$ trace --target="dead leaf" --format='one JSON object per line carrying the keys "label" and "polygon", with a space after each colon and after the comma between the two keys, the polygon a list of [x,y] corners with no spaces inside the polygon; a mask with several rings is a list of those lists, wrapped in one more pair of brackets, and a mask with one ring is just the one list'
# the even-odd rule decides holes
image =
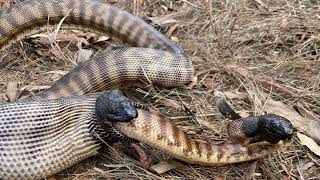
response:
{"label": "dead leaf", "polygon": [[303,171],[308,171],[308,169],[310,169],[313,165],[314,167],[315,163],[311,161],[310,162],[304,163],[299,164],[300,169]]}
{"label": "dead leaf", "polygon": [[156,24],[161,26],[169,24],[176,24],[177,22],[177,20],[164,17],[150,17],[148,18]]}
{"label": "dead leaf", "polygon": [[220,72],[220,70],[218,68],[214,67],[209,68],[209,70],[206,66],[205,68],[201,70],[201,69],[196,71],[195,76],[197,76],[197,77],[204,74],[211,72]]}
{"label": "dead leaf", "polygon": [[[69,42],[73,41],[77,42],[79,39],[78,37],[69,31],[65,32],[66,31],[59,31],[55,40],[57,42]],[[45,45],[50,45],[50,36],[53,36],[49,33],[41,33],[43,34],[38,34],[30,36],[31,39],[36,42]]]}
{"label": "dead leaf", "polygon": [[42,35],[35,35],[30,37],[31,40],[32,38],[32,41],[42,45],[50,45],[50,41],[48,37],[48,35],[44,34],[40,34]]}
{"label": "dead leaf", "polygon": [[133,143],[133,144],[130,145],[136,150],[139,155],[141,164],[143,167],[143,168],[148,170],[150,168],[152,159],[150,158],[152,157],[148,156],[146,152],[138,145]]}
{"label": "dead leaf", "polygon": [[214,96],[217,97],[227,97],[229,99],[244,99],[248,98],[248,94],[241,92],[237,91],[239,90],[222,91],[224,92],[216,90],[214,93]]}
{"label": "dead leaf", "polygon": [[260,81],[275,87],[284,92],[290,93],[291,95],[291,91],[289,91],[289,89],[285,86],[281,84],[269,77],[262,77],[264,78],[260,78]]}
{"label": "dead leaf", "polygon": [[6,94],[4,93],[2,94],[1,95],[1,99],[4,101],[8,102],[8,98]]}
{"label": "dead leaf", "polygon": [[291,180],[291,177],[289,176],[283,176],[283,180]]}
{"label": "dead leaf", "polygon": [[58,70],[54,70],[56,71],[50,71],[45,74],[56,74],[62,76],[66,75],[68,72],[69,71]]}
{"label": "dead leaf", "polygon": [[55,82],[61,78],[61,76],[57,74],[52,74],[50,77],[50,79],[54,82]]}
{"label": "dead leaf", "polygon": [[198,84],[198,76],[202,75],[206,73],[208,73],[212,71],[215,72],[219,72],[219,69],[218,69],[214,67],[210,68],[209,69],[207,68],[200,70],[197,71],[193,77],[191,81],[188,85],[187,87],[189,90],[193,88],[194,86]]}
{"label": "dead leaf", "polygon": [[84,62],[89,60],[93,53],[93,51],[91,50],[85,49],[82,49],[78,50],[75,54],[74,60],[75,59],[77,63]]}
{"label": "dead leaf", "polygon": [[280,29],[283,31],[289,31],[290,30],[288,18],[284,17],[281,21],[279,27],[280,25]]}
{"label": "dead leaf", "polygon": [[92,43],[97,43],[101,42],[108,41],[110,38],[106,36],[99,36],[97,40]]}
{"label": "dead leaf", "polygon": [[245,179],[247,180],[254,179],[252,178],[256,176],[256,171],[257,161],[255,161],[251,164],[250,169]]}
{"label": "dead leaf", "polygon": [[168,37],[171,37],[173,33],[179,26],[180,25],[176,24],[172,26],[171,26],[168,31],[167,31],[165,35]]}
{"label": "dead leaf", "polygon": [[[259,75],[256,79],[264,83],[268,84],[277,88],[280,90],[291,94],[291,92],[286,86],[281,84],[274,80],[270,77],[264,77],[266,76],[261,77]],[[225,69],[226,71],[231,73],[235,72],[245,77],[249,76],[250,75],[248,70],[245,68],[235,64],[227,64],[225,67]]]}
{"label": "dead leaf", "polygon": [[197,85],[198,81],[198,77],[197,76],[193,76],[191,82],[187,85],[187,89],[189,90],[193,89],[194,86]]}
{"label": "dead leaf", "polygon": [[228,64],[226,65],[225,66],[226,70],[230,72],[231,71],[235,71],[239,74],[243,76],[248,76],[249,74],[248,70],[245,68],[238,66],[240,65],[232,64]]}
{"label": "dead leaf", "polygon": [[267,10],[270,8],[264,3],[260,0],[255,0],[259,5],[260,6],[266,9]]}
{"label": "dead leaf", "polygon": [[52,58],[57,61],[63,60],[63,56],[62,58],[61,53],[58,49],[55,48],[53,48],[48,51],[52,54]]}
{"label": "dead leaf", "polygon": [[197,129],[193,126],[181,126],[183,127],[179,127],[182,131],[187,132],[188,132],[188,135],[195,135],[199,133],[199,131],[200,131],[204,130],[200,128],[198,129]]}
{"label": "dead leaf", "polygon": [[297,135],[302,145],[304,145],[308,147],[308,149],[309,149],[314,153],[319,156],[320,156],[320,147],[314,140],[307,136],[301,133],[297,133]]}
{"label": "dead leaf", "polygon": [[103,166],[110,168],[121,168],[126,167],[126,164],[103,164]]}
{"label": "dead leaf", "polygon": [[175,43],[179,43],[179,38],[175,36],[171,36],[170,39]]}
{"label": "dead leaf", "polygon": [[224,180],[225,179],[223,175],[216,175],[214,179],[215,180]]}
{"label": "dead leaf", "polygon": [[158,164],[152,166],[151,169],[158,173],[158,174],[162,174],[173,169],[184,167],[185,166],[181,163],[174,160],[168,160],[166,161],[162,161]]}
{"label": "dead leaf", "polygon": [[148,17],[152,22],[160,26],[162,26],[170,24],[178,24],[178,20],[175,19],[175,18],[183,13],[185,13],[184,11],[180,11],[182,12],[171,13],[167,15],[161,16],[152,17]]}
{"label": "dead leaf", "polygon": [[35,68],[32,68],[30,72],[30,79],[33,81],[38,79],[37,75],[35,74],[37,74]]}
{"label": "dead leaf", "polygon": [[20,89],[21,93],[23,91],[33,92],[31,91],[39,91],[44,90],[49,88],[51,86],[36,86],[35,84],[31,83],[31,84],[24,86],[21,88]]}
{"label": "dead leaf", "polygon": [[295,107],[300,114],[304,117],[310,119],[318,121],[320,121],[314,113],[306,109],[301,103],[297,103],[297,105]]}
{"label": "dead leaf", "polygon": [[1,69],[2,67],[6,67],[4,66],[11,61],[11,58],[8,58],[8,53],[6,52],[1,52],[0,55],[0,65]]}
{"label": "dead leaf", "polygon": [[89,45],[89,43],[87,39],[83,38],[78,38],[77,45],[78,49],[82,50],[82,45]]}
{"label": "dead leaf", "polygon": [[294,72],[302,76],[309,76],[314,72],[310,69],[306,68],[296,67],[295,69],[294,67]]}
{"label": "dead leaf", "polygon": [[55,71],[50,71],[45,74],[49,74],[50,75],[50,79],[54,82],[60,79],[60,78],[68,73],[68,71],[57,70]]}
{"label": "dead leaf", "polygon": [[177,101],[170,99],[160,99],[158,102],[163,105],[167,107],[169,107],[177,109],[181,109],[181,103],[180,103]]}
{"label": "dead leaf", "polygon": [[196,118],[195,120],[201,125],[211,130],[214,135],[214,133],[219,134],[221,134],[223,130],[224,127],[220,125],[222,124],[220,123],[213,123],[210,121],[206,120],[202,118]]}
{"label": "dead leaf", "polygon": [[100,174],[106,174],[107,172],[99,168],[95,167],[93,167],[93,171],[94,170]]}
{"label": "dead leaf", "polygon": [[213,62],[218,62],[220,58],[219,51],[219,50],[215,48],[211,50],[210,53],[210,60],[211,58]]}
{"label": "dead leaf", "polygon": [[270,113],[273,113],[284,117],[288,119],[292,123],[294,127],[313,138],[316,142],[320,143],[320,130],[319,132],[320,126],[320,122],[306,118],[303,117],[297,112],[292,108],[285,104],[279,101],[276,101],[270,98],[266,101],[264,110]]}
{"label": "dead leaf", "polygon": [[247,111],[245,110],[241,110],[236,112],[242,117],[246,117],[250,116],[250,113]]}
{"label": "dead leaf", "polygon": [[206,79],[202,81],[202,83],[206,88],[211,89],[215,89],[217,86],[217,84],[215,80],[213,79]]}
{"label": "dead leaf", "polygon": [[16,81],[10,81],[7,83],[7,87],[6,94],[10,102],[15,102],[17,99],[19,95],[18,96],[19,92],[18,87],[18,82]]}

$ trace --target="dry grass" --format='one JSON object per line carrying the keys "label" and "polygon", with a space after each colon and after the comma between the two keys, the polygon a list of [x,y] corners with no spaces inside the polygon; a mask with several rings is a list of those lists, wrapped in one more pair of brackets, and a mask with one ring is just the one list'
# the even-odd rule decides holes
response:
{"label": "dry grass", "polygon": [[[192,137],[218,143],[226,140],[225,125],[227,121],[218,112],[215,106],[216,97],[215,93],[229,91],[241,92],[248,95],[248,99],[240,99],[232,101],[236,109],[249,114],[261,114],[264,110],[261,101],[263,93],[292,107],[299,103],[312,112],[320,119],[320,68],[319,63],[320,51],[320,3],[315,0],[294,1],[258,0],[238,1],[204,0],[199,1],[191,0],[172,1],[168,0],[158,1],[154,0],[130,1],[118,0],[116,5],[128,10],[146,20],[151,20],[146,17],[153,17],[151,23],[163,33],[171,31],[173,26],[178,26],[172,35],[192,58],[197,72],[211,68],[211,71],[205,71],[198,76],[199,80],[192,90],[181,88],[168,90],[155,87],[146,87],[130,90],[134,97],[144,102],[151,107],[170,117],[176,117],[174,121],[178,126],[188,132]],[[186,165],[181,168],[159,175],[152,171],[144,170],[140,165],[135,154],[122,144],[111,150],[102,151],[99,156],[91,158],[71,168],[60,173],[59,177],[69,179],[102,179],[106,178],[125,179],[245,179],[247,175],[253,173],[249,170],[255,166],[252,162],[220,167],[207,167]],[[45,72],[61,70],[66,71],[70,70],[73,66],[66,58],[72,58],[78,49],[75,40],[60,42],[59,46],[65,57],[61,58],[53,47],[40,41],[31,42],[17,45],[9,51],[9,57],[14,58],[0,72],[0,87],[1,93],[5,93],[7,81],[12,80],[19,81],[21,87],[32,84],[38,85],[51,85],[57,77]],[[281,150],[269,157],[257,161],[255,179],[320,179],[320,159],[306,148],[300,145],[296,137]],[[155,150],[146,147],[146,151],[153,157],[153,164],[169,158]],[[182,118],[187,114],[181,106],[182,102],[190,110],[204,116],[191,118]],[[96,50],[114,42],[113,41],[88,47]],[[163,21],[165,16],[169,21]]]}

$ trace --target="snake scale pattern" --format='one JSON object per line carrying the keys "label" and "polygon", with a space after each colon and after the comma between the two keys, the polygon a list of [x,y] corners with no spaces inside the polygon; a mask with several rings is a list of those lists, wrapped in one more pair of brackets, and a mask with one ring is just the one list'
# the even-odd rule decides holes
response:
{"label": "snake scale pattern", "polygon": [[[142,20],[126,12],[104,3],[93,0],[28,0],[13,6],[0,14],[0,50],[4,50],[20,40],[32,35],[56,28],[59,23],[63,18],[61,29],[77,29],[116,36],[136,47],[128,47],[97,55],[89,61],[80,65],[59,80],[50,88],[24,101],[0,105],[0,179],[40,179],[56,173],[86,158],[97,154],[100,147],[99,132],[95,133],[95,126],[97,119],[95,115],[95,102],[100,93],[95,94],[83,95],[138,82],[147,82],[166,87],[173,87],[185,84],[191,81],[193,70],[192,64],[181,48],[174,44],[166,37]],[[282,144],[262,144],[251,148],[235,144],[225,144],[217,145],[195,141],[168,121],[165,117],[151,113],[142,109],[138,109],[138,117],[127,123],[113,123],[113,127],[125,135],[131,138],[147,144],[186,162],[213,166],[247,161],[263,157],[277,150]]]}
{"label": "snake scale pattern", "polygon": [[[99,135],[100,131],[96,133],[94,129],[96,122],[95,103],[99,94],[89,94],[91,95],[75,96],[53,100],[42,100],[27,102],[20,102],[8,104],[3,104],[0,108],[1,113],[0,118],[0,147],[1,151],[0,162],[0,175],[1,179],[40,179],[56,173],[78,162],[91,156],[96,155],[101,147],[102,141],[96,138],[104,135]],[[282,144],[265,144],[257,146],[253,148],[241,146],[240,144],[222,144],[218,145],[196,141],[188,137],[187,134],[176,127],[167,119],[163,116],[154,114],[142,109],[138,109],[139,116],[128,123],[124,122],[119,122],[113,123],[113,127],[125,135],[131,138],[149,145],[178,159],[191,163],[203,165],[215,166],[246,161],[257,159],[265,156],[280,148]]]}

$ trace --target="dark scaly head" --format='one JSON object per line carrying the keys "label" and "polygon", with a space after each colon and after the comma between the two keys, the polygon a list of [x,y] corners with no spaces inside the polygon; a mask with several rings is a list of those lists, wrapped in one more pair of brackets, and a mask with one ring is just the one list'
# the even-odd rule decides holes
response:
{"label": "dark scaly head", "polygon": [[96,115],[99,120],[113,122],[127,122],[138,116],[138,114],[135,106],[133,102],[125,96],[124,96],[122,92],[118,90],[110,90],[112,91],[107,91],[98,96],[98,97],[95,104]]}
{"label": "dark scaly head", "polygon": [[128,122],[134,118],[138,117],[138,112],[137,112],[135,103],[122,94],[122,92],[118,90],[109,90],[111,91],[106,91],[100,94],[97,98],[95,104],[95,109],[96,121],[92,124],[94,128],[93,131],[99,135],[99,139],[102,139],[109,144],[120,142],[130,144],[136,141],[124,135],[112,127],[112,122]]}
{"label": "dark scaly head", "polygon": [[264,140],[274,144],[279,142],[281,140],[288,140],[292,138],[294,132],[293,127],[290,121],[287,119],[283,117],[273,114],[268,114],[260,116],[259,117],[258,124],[258,128],[260,132],[260,133]]}

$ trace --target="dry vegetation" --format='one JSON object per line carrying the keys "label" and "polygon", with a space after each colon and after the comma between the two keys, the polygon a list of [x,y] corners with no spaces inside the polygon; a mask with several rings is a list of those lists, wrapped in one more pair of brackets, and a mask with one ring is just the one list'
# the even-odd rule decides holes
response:
{"label": "dry vegetation", "polygon": [[[166,90],[155,87],[141,87],[130,90],[131,96],[142,101],[154,109],[173,119],[174,123],[187,132],[194,138],[219,143],[227,139],[225,128],[227,120],[218,113],[215,102],[219,94],[226,94],[232,103],[234,108],[244,114],[256,115],[266,111],[264,101],[266,96],[286,104],[291,107],[304,108],[319,120],[320,104],[320,3],[316,0],[299,0],[294,1],[260,0],[225,1],[221,0],[180,0],[176,1],[166,0],[114,0],[109,1],[120,7],[125,9],[149,22],[162,32],[170,37],[184,48],[193,61],[198,79],[198,83],[190,90],[183,88]],[[257,179],[320,179],[320,158],[300,143],[299,139],[295,136],[292,141],[279,151],[271,156],[258,161],[220,167],[206,167],[183,164],[175,169],[159,174],[151,170],[144,170],[141,166],[135,152],[120,144],[109,150],[102,151],[99,156],[91,158],[71,168],[60,173],[56,178],[76,179],[102,179],[106,178],[129,179],[242,179],[253,177]],[[5,53],[12,59],[0,71],[0,90],[2,99],[6,100],[7,81],[15,81],[19,83],[19,90],[24,90],[22,95],[28,94],[30,89],[40,89],[50,85],[65,72],[71,69],[74,65],[69,61],[76,61],[75,55],[79,48],[99,50],[119,43],[111,40],[97,42],[98,36],[89,33],[71,32],[65,32],[58,35],[58,46],[50,44],[46,36],[34,38],[16,45]],[[170,158],[158,151],[145,147],[147,153],[153,157],[153,165]],[[189,118],[184,106],[197,115]]]}

